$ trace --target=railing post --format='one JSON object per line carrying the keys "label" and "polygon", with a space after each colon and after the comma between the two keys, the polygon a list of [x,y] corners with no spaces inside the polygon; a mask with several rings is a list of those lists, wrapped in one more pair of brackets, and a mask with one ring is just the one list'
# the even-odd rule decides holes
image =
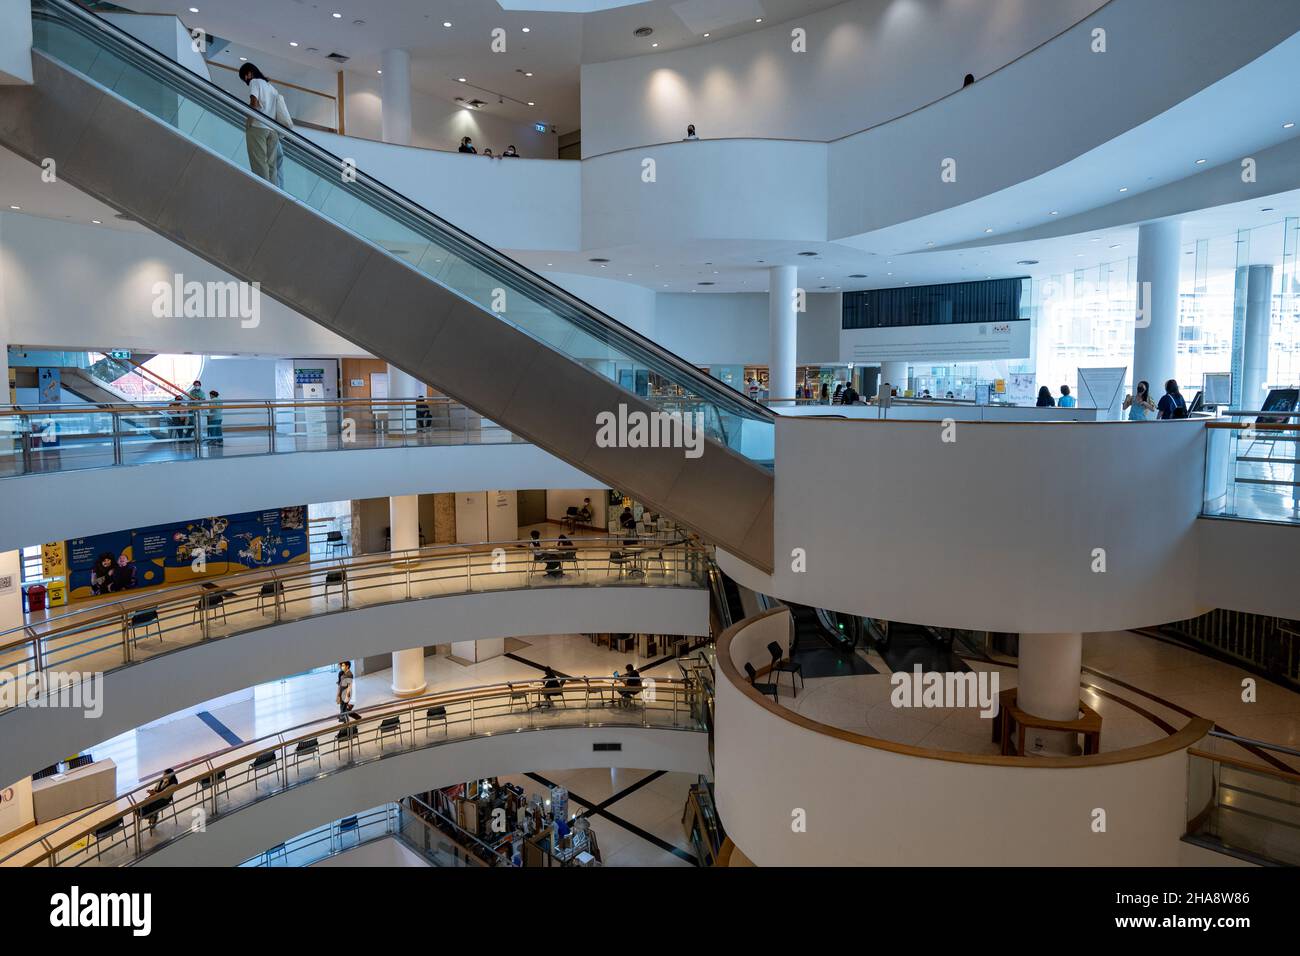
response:
{"label": "railing post", "polygon": [[114,461],[114,465],[122,465],[121,428],[120,413],[114,410],[111,414]]}
{"label": "railing post", "polygon": [[475,732],[474,726],[475,720],[475,699],[471,696],[470,702],[471,706],[470,723],[470,736],[473,737]]}
{"label": "railing post", "polygon": [[350,584],[348,572],[345,566],[340,565],[343,606],[345,610],[349,608],[349,592]]}
{"label": "railing post", "polygon": [[282,619],[282,608],[281,610],[283,585],[274,569],[271,569],[271,573],[273,586],[273,619],[276,623],[280,623]]}
{"label": "railing post", "polygon": [[199,609],[202,639],[206,641],[209,637],[208,607],[207,591],[199,597]]}
{"label": "railing post", "polygon": [[124,663],[130,663],[132,660],[132,647],[130,637],[130,615],[123,609],[121,623]]}
{"label": "railing post", "polygon": [[272,454],[276,453],[276,425],[275,408],[273,403],[268,401],[267,404],[268,426],[268,439],[269,453]]}
{"label": "railing post", "polygon": [[405,564],[405,581],[406,599],[411,600],[411,576],[410,563],[408,560]]}

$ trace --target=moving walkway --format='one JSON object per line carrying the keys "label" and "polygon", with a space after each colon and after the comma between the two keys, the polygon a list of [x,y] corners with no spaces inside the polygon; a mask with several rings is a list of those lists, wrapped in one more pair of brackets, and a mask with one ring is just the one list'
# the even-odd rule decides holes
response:
{"label": "moving walkway", "polygon": [[[354,167],[68,0],[33,0],[33,85],[0,89],[0,143],[37,164],[53,158],[59,177],[265,293],[597,479],[622,490],[764,570],[772,570],[774,417],[771,412]],[[249,120],[276,127],[283,149],[283,190],[248,172],[244,127]],[[706,435],[701,455],[687,458],[682,430],[667,447],[643,447],[635,423],[661,424],[678,412]],[[613,444],[597,433],[602,412],[627,423]]]}

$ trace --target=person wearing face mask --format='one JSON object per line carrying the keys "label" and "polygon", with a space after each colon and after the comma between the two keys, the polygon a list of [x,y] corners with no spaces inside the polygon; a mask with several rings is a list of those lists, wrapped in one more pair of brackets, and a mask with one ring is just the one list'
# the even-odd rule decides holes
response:
{"label": "person wearing face mask", "polygon": [[1126,418],[1130,421],[1143,421],[1150,420],[1156,408],[1149,395],[1149,383],[1144,380],[1138,382],[1134,394],[1125,397],[1123,407],[1128,413]]}

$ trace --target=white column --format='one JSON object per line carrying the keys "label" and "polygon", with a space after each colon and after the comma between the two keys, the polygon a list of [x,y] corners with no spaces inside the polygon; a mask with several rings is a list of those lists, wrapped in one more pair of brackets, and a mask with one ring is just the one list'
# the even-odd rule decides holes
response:
{"label": "white column", "polygon": [[786,399],[794,397],[796,360],[797,326],[797,317],[795,296],[797,284],[797,269],[793,266],[774,266],[769,268],[769,326],[770,340],[768,397]]}
{"label": "white column", "polygon": [[[1017,705],[1028,714],[1052,720],[1072,720],[1077,718],[1080,694],[1082,635],[1077,633],[1020,633],[1017,693]],[[1077,752],[1072,735],[1031,729],[1026,732],[1026,754],[1062,755]]]}
{"label": "white column", "polygon": [[1273,267],[1269,265],[1250,265],[1248,274],[1246,314],[1244,329],[1243,356],[1243,378],[1241,396],[1241,408],[1248,410],[1261,408],[1266,395],[1263,389],[1267,383],[1273,276]]}
{"label": "white column", "polygon": [[900,396],[902,395],[907,386],[908,372],[908,362],[881,362],[880,384],[888,383],[892,387],[897,389]]}
{"label": "white column", "polygon": [[1164,396],[1164,383],[1175,376],[1178,329],[1178,295],[1181,243],[1181,225],[1176,219],[1140,224],[1136,275],[1138,302],[1137,326],[1135,330],[1132,375],[1133,385],[1144,379],[1149,382],[1152,396]]}
{"label": "white column", "polygon": [[383,68],[381,93],[382,101],[382,138],[384,142],[410,146],[412,123],[410,61],[408,51],[400,49],[384,50],[382,57]]}
{"label": "white column", "polygon": [[[411,399],[426,393],[423,384],[390,363],[387,367],[388,387],[388,398],[393,399]],[[394,405],[390,408],[388,416],[388,431],[394,434],[406,431],[414,432],[416,428],[415,407]]]}
{"label": "white column", "polygon": [[[391,549],[395,551],[419,548],[419,531],[418,494],[390,497],[390,519]],[[423,646],[392,652],[392,690],[396,697],[414,697],[424,692],[427,686],[424,674],[424,653]]]}

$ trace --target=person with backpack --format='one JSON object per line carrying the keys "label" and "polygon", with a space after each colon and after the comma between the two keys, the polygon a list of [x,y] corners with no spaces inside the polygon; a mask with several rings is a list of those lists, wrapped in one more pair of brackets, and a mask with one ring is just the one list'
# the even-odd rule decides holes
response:
{"label": "person with backpack", "polygon": [[340,720],[346,722],[346,716],[352,708],[352,703],[354,679],[351,669],[350,662],[345,660],[339,663],[339,671],[336,678],[336,702],[340,708]]}
{"label": "person with backpack", "polygon": [[850,382],[845,388],[841,396],[841,405],[854,405],[858,403],[859,399],[859,394]]}
{"label": "person with backpack", "polygon": [[[282,168],[283,156],[279,133],[270,126],[251,117],[246,117],[246,143],[250,167],[255,174],[279,187],[283,186]],[[239,78],[249,86],[250,94],[249,104],[261,113],[284,126],[292,128],[292,122],[282,96],[254,64],[246,62],[239,69]]]}
{"label": "person with backpack", "polygon": [[1157,406],[1157,420],[1166,420],[1187,418],[1188,414],[1185,401],[1182,396],[1177,381],[1172,378],[1165,383],[1165,394],[1161,398]]}

